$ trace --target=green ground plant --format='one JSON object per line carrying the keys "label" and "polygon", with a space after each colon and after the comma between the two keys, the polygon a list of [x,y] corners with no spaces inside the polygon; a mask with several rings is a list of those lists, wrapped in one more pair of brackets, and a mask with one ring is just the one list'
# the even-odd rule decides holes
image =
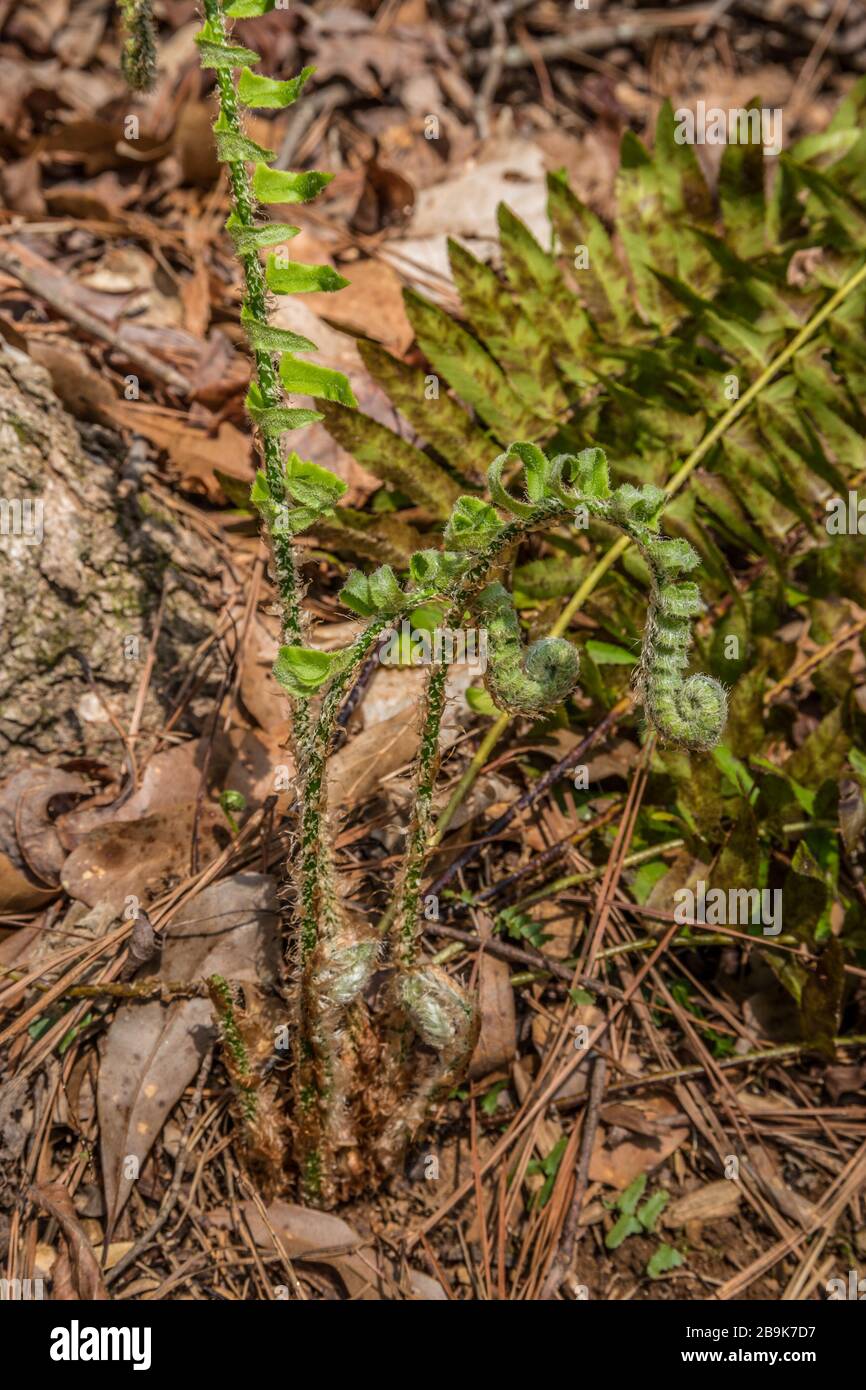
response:
{"label": "green ground plant", "polygon": [[[435,831],[433,811],[447,668],[432,663],[426,683],[404,858],[391,907],[377,930],[348,911],[335,859],[336,817],[328,802],[328,765],[341,706],[385,634],[433,602],[449,627],[475,623],[490,637],[486,687],[499,718],[540,718],[573,699],[582,671],[593,699],[610,705],[615,697],[593,657],[565,635],[572,614],[599,589],[592,616],[624,650],[640,643],[631,688],[660,744],[654,770],[673,785],[676,817],[695,840],[715,832],[736,804],[753,818],[759,796],[776,794],[777,811],[790,780],[774,770],[768,791],[741,760],[755,723],[755,669],[725,745],[728,687],[753,663],[752,648],[792,596],[793,555],[780,543],[799,526],[814,537],[813,503],[845,480],[861,418],[863,368],[853,317],[863,307],[865,216],[859,213],[862,83],[829,133],[785,164],[767,206],[751,146],[728,147],[720,195],[729,233],[721,239],[692,150],[674,143],[670,108],[660,118],[655,163],[632,136],[624,141],[619,231],[629,260],[628,276],[603,226],[557,176],[550,182],[551,213],[561,248],[588,248],[590,273],[574,287],[553,252],[545,252],[506,208],[500,218],[506,280],[453,244],[452,267],[466,307],[467,327],[409,291],[407,303],[420,347],[454,392],[427,403],[416,372],[369,343],[361,353],[426,448],[362,416],[345,376],[306,359],[316,345],[268,322],[268,296],[338,289],[346,282],[330,267],[293,262],[287,248],[297,228],[261,217],[261,206],[306,203],[326,186],[328,174],[273,169],[274,154],[246,136],[243,110],[283,108],[298,99],[311,70],[283,82],[253,72],[259,55],[232,41],[229,23],[270,11],[270,0],[203,1],[204,25],[197,39],[202,65],[216,74],[219,108],[214,130],[218,157],[227,168],[233,208],[227,224],[244,277],[243,319],[256,369],[246,402],[263,460],[250,496],[268,543],[282,617],[282,641],[274,675],[288,696],[300,829],[289,867],[294,893],[293,1136],[303,1193],[325,1204],[394,1169],[433,1101],[456,1083],[470,1057],[478,1028],[475,1004],[461,984],[422,954],[421,889]],[[337,549],[387,561],[370,573],[351,572],[341,601],[366,624],[350,646],[335,654],[308,645],[295,535],[309,530]],[[284,449],[285,433],[322,417],[336,438],[385,481],[397,508],[408,497],[430,516],[426,532],[377,528],[339,503],[346,487],[336,476]],[[742,639],[733,662],[710,648],[712,674],[688,674],[693,627],[705,604],[690,574],[703,562],[712,595],[735,592],[718,631]],[[548,557],[552,546],[569,561],[556,567],[576,591],[547,637],[526,643],[520,606],[561,597]],[[729,874],[747,864],[760,883],[760,839],[726,837]],[[758,575],[738,584],[717,533],[761,561]],[[799,856],[792,872],[831,894],[828,869]],[[688,751],[714,750],[707,774],[691,775]],[[825,253],[806,262],[812,226],[820,227]],[[812,799],[813,770],[805,766],[790,777]],[[370,985],[379,974],[388,977],[371,1018]],[[625,575],[600,589],[619,555],[626,555]],[[584,441],[602,438],[617,461],[612,479],[604,451]],[[316,398],[317,410],[288,403],[292,394]],[[513,570],[522,545],[538,558]],[[717,780],[699,803],[693,798],[708,776]],[[658,530],[664,508],[678,534]],[[684,453],[686,461],[669,477],[670,456]],[[746,365],[731,384],[731,354]],[[715,449],[715,471],[697,472]],[[600,559],[598,544],[620,536]]]}

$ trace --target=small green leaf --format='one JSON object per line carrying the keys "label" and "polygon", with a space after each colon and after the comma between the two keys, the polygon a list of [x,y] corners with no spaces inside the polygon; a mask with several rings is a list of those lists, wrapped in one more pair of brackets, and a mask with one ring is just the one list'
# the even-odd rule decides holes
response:
{"label": "small green leaf", "polygon": [[[488,470],[487,481],[491,498],[494,503],[518,517],[525,518],[532,514],[535,504],[543,498],[550,465],[545,455],[535,445],[524,443],[515,443],[493,461]],[[515,497],[503,483],[503,472],[513,459],[518,459],[522,466],[523,480],[528,502]]]}
{"label": "small green leaf", "polygon": [[647,1181],[647,1173],[640,1173],[618,1197],[616,1201],[616,1207],[622,1214],[633,1215],[646,1187]]}
{"label": "small green leaf", "polygon": [[633,896],[639,904],[645,905],[654,887],[668,872],[669,867],[663,860],[654,860],[640,866],[635,873],[630,886],[630,890]]}
{"label": "small green leaf", "polygon": [[256,66],[260,61],[260,55],[254,51],[242,46],[226,44],[210,38],[206,25],[194,40],[199,48],[201,66],[205,68],[221,69]]}
{"label": "small green leaf", "polygon": [[381,566],[368,576],[356,570],[351,572],[348,579],[340,592],[341,601],[361,617],[388,616],[399,612],[406,607],[406,596],[403,592],[390,565]]}
{"label": "small green leaf", "polygon": [[480,1103],[480,1108],[485,1115],[490,1116],[496,1112],[498,1097],[508,1084],[507,1080],[502,1080],[493,1084],[483,1097]]}
{"label": "small green leaf", "polygon": [[453,552],[428,549],[417,552],[411,557],[409,569],[411,577],[418,586],[431,590],[446,588],[457,580],[470,562],[468,556]]}
{"label": "small green leaf", "polygon": [[609,469],[605,452],[601,448],[591,447],[580,451],[576,457],[576,480],[578,492],[594,500],[607,500],[610,496]]}
{"label": "small green leaf", "polygon": [[364,618],[372,617],[376,611],[375,603],[371,595],[368,576],[357,570],[352,570],[349,575],[347,580],[339,592],[339,597],[342,603],[352,611]]}
{"label": "small green leaf", "polygon": [[684,1264],[684,1258],[680,1252],[666,1244],[662,1244],[649,1260],[645,1270],[649,1277],[654,1279]]}
{"label": "small green leaf", "polygon": [[347,490],[347,484],[335,474],[322,467],[301,459],[294,451],[289,455],[285,465],[286,487],[288,492],[293,499],[304,506],[322,510],[332,508],[338,500]]}
{"label": "small green leaf", "polygon": [[245,68],[241,73],[237,87],[238,97],[247,107],[261,109],[280,109],[295,103],[303,86],[314,71],[314,67],[305,67],[295,78],[284,81],[277,80],[253,73]]}
{"label": "small green leaf", "polygon": [[249,388],[245,401],[246,408],[252,420],[266,433],[277,433],[294,429],[322,418],[318,412],[302,408],[268,407],[264,405],[258,385],[254,381]]}
{"label": "small green leaf", "polygon": [[446,609],[442,604],[432,603],[426,603],[412,610],[409,619],[413,630],[433,634],[444,625],[446,617]]}
{"label": "small green leaf", "polygon": [[246,226],[241,222],[236,213],[232,212],[226,222],[226,227],[232,238],[235,248],[239,255],[244,255],[253,251],[277,245],[292,239],[299,234],[300,228],[286,223],[278,222],[270,222],[255,226]]}
{"label": "small green leaf", "polygon": [[633,665],[637,659],[635,655],[616,645],[591,639],[586,642],[585,649],[597,665]]}
{"label": "small green leaf", "polygon": [[83,1019],[73,1025],[66,1033],[58,1045],[58,1055],[62,1057],[68,1050],[77,1036],[79,1036],[94,1020],[94,1015],[89,1011]]}
{"label": "small green leaf", "polygon": [[473,551],[483,550],[503,528],[495,508],[478,497],[463,496],[456,501],[444,531],[444,540],[447,547],[460,551]]}
{"label": "small green leaf", "polygon": [[608,1250],[616,1250],[629,1235],[640,1233],[642,1228],[636,1217],[628,1213],[622,1213],[605,1238],[605,1245]]}
{"label": "small green leaf", "polygon": [[225,9],[226,16],[233,18],[248,18],[260,16],[270,12],[275,8],[276,0],[233,0],[232,4]]}
{"label": "small green leaf", "polygon": [[404,606],[405,597],[391,567],[387,565],[382,565],[369,576],[369,591],[371,600],[375,606],[375,611],[379,614],[388,614],[397,612]]}
{"label": "small green leaf", "polygon": [[325,684],[338,667],[343,654],[326,652],[297,646],[281,646],[273,668],[274,674],[281,686],[296,698],[308,698]]}
{"label": "small green leaf", "polygon": [[267,161],[276,158],[276,152],[261,146],[239,132],[215,127],[214,132],[218,161],[225,163]]}
{"label": "small green leaf", "polygon": [[334,175],[317,171],[294,172],[272,169],[261,163],[255,167],[252,181],[253,193],[257,200],[264,204],[294,204],[307,202],[316,197],[318,193],[332,181]]}
{"label": "small green leaf", "polygon": [[488,691],[482,687],[468,687],[465,693],[467,704],[474,713],[482,716],[497,717],[502,713],[495,704]]}
{"label": "small green leaf", "polygon": [[265,474],[262,470],[257,470],[255,477],[250,489],[250,500],[255,506],[260,506],[271,502],[272,500],[270,491]]}
{"label": "small green leaf", "polygon": [[285,390],[291,394],[304,394],[331,401],[335,401],[347,407],[356,407],[357,403],[348,379],[341,372],[286,355],[280,361],[280,376]]}
{"label": "small green leaf", "polygon": [[638,1219],[642,1227],[648,1232],[652,1232],[659,1217],[669,1199],[669,1194],[666,1190],[661,1189],[646,1201],[637,1213]]}
{"label": "small green leaf", "polygon": [[297,262],[291,262],[287,265],[280,265],[274,255],[268,257],[266,268],[266,281],[269,288],[276,294],[291,294],[318,291],[334,292],[346,286],[349,282],[337,273],[332,267],[325,265],[309,265]]}
{"label": "small green leaf", "polygon": [[244,307],[241,313],[241,322],[246,331],[251,347],[255,350],[273,352],[316,351],[316,345],[307,339],[288,330],[274,327],[267,323],[260,322]]}

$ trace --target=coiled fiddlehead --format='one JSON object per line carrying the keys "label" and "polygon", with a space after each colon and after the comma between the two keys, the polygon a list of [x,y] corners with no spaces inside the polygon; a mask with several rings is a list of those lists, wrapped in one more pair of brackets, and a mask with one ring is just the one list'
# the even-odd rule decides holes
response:
{"label": "coiled fiddlehead", "polygon": [[562,638],[543,638],[524,648],[519,621],[511,596],[501,583],[495,582],[488,585],[478,596],[473,606],[475,616],[486,628],[488,640],[487,668],[484,676],[486,688],[497,707],[511,713],[535,717],[561,704],[576,686],[579,675],[579,653],[571,643]]}
{"label": "coiled fiddlehead", "polygon": [[657,513],[667,498],[658,488],[635,489],[624,484],[611,497],[609,519],[626,531],[638,546],[649,567],[652,578],[650,609],[643,639],[641,658],[635,677],[635,689],[644,706],[649,723],[667,740],[701,751],[718,743],[727,718],[727,698],[724,686],[713,677],[698,673],[683,679],[692,642],[692,620],[705,610],[697,584],[680,578],[700,565],[700,558],[687,540],[665,538],[658,533]]}
{"label": "coiled fiddlehead", "polygon": [[403,970],[395,977],[392,996],[398,1014],[403,1016],[419,1039],[430,1049],[432,1054],[416,1062],[410,1092],[398,1105],[386,1123],[377,1141],[377,1158],[384,1173],[392,1171],[405,1147],[420,1127],[432,1102],[446,1093],[464,1075],[477,1041],[480,1022],[477,1009],[465,990],[440,967],[428,963]]}

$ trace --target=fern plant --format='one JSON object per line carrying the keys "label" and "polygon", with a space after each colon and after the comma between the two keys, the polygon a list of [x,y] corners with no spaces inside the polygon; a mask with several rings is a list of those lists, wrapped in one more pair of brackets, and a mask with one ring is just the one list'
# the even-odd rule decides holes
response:
{"label": "fern plant", "polygon": [[[701,662],[733,695],[724,740],[697,766],[674,748],[658,746],[632,844],[648,856],[673,822],[688,861],[701,863],[720,888],[775,882],[784,894],[787,954],[763,952],[797,1006],[803,1036],[824,1046],[842,1010],[841,975],[830,961],[826,988],[789,951],[796,946],[818,955],[832,950],[830,912],[842,909],[845,947],[866,965],[866,922],[856,850],[845,822],[843,786],[863,787],[863,724],[851,649],[866,596],[862,542],[852,528],[826,524],[863,480],[866,278],[866,78],[850,89],[824,132],[806,136],[769,166],[760,144],[731,144],[723,149],[717,193],[711,193],[691,146],[677,144],[671,104],[662,104],[651,151],[629,131],[623,136],[613,224],[604,224],[557,173],[548,177],[549,244],[541,245],[506,205],[499,208],[500,251],[494,267],[450,241],[451,271],[463,305],[457,317],[410,289],[403,297],[425,364],[411,367],[369,340],[357,341],[365,366],[390,397],[401,421],[397,431],[333,403],[322,406],[331,435],[394,492],[389,526],[399,522],[401,496],[424,510],[433,526],[444,513],[429,492],[454,483],[452,461],[476,484],[489,452],[528,436],[555,455],[601,441],[613,459],[614,481],[661,487],[667,496],[666,526],[699,555],[712,623],[702,631]],[[654,575],[644,553],[602,519],[589,531],[552,530],[514,570],[516,606],[561,635],[579,610],[585,621],[577,637],[592,720],[618,706]],[[509,723],[503,714],[489,728],[458,790],[464,792]],[[822,657],[802,671],[797,644],[781,636],[796,622]],[[805,729],[793,696],[803,680],[812,694]],[[350,552],[352,536],[322,532],[328,544]],[[645,702],[665,694],[642,677]],[[372,527],[364,535],[365,555],[378,539]]]}
{"label": "fern plant", "polygon": [[[353,570],[341,592],[343,603],[368,623],[349,648],[327,653],[289,643],[281,648],[274,672],[296,706],[321,689],[325,696],[301,772],[302,829],[297,880],[300,906],[301,986],[310,1032],[299,1031],[298,1073],[309,1089],[298,1094],[299,1141],[309,1189],[329,1196],[337,1179],[334,1164],[340,1145],[352,1144],[353,1074],[350,1043],[359,1023],[352,1020],[376,969],[387,961],[392,972],[386,1014],[392,1041],[386,1067],[391,1091],[371,1140],[378,1172],[390,1171],[436,1095],[454,1083],[471,1052],[477,1028],[474,1005],[456,982],[421,956],[421,885],[427,858],[447,667],[433,664],[427,679],[405,857],[384,936],[357,928],[348,920],[331,867],[332,826],[327,808],[327,760],[340,704],[382,634],[434,600],[444,605],[447,626],[468,621],[483,625],[488,635],[487,685],[495,704],[515,715],[536,717],[566,701],[578,682],[579,658],[566,639],[548,636],[525,647],[510,591],[492,575],[526,536],[565,522],[582,509],[620,529],[642,549],[654,577],[636,684],[650,723],[662,737],[696,749],[715,745],[725,724],[726,698],[722,684],[708,676],[683,677],[691,641],[690,621],[703,607],[696,584],[679,578],[699,562],[688,542],[659,535],[657,518],[666,498],[658,489],[624,484],[612,492],[605,455],[596,447],[551,459],[531,443],[516,443],[495,460],[488,470],[489,502],[473,496],[458,497],[443,531],[443,549],[424,549],[410,557],[408,586],[402,588],[390,565],[366,575]],[[513,463],[523,481],[520,496],[503,479]],[[413,1057],[406,1040],[415,1036],[433,1056]],[[262,476],[255,492],[268,515]]]}
{"label": "fern plant", "polygon": [[[298,98],[311,69],[283,82],[253,72],[259,56],[231,40],[226,20],[265,13],[270,0],[203,0],[204,24],[197,40],[202,66],[215,71],[220,105],[214,129],[218,157],[228,168],[232,207],[227,226],[245,277],[242,318],[256,366],[246,403],[263,459],[250,494],[269,546],[281,608],[283,638],[274,674],[289,697],[292,748],[297,768],[300,836],[290,866],[295,906],[294,940],[295,988],[293,1103],[295,1155],[304,1193],[311,1200],[331,1202],[358,1185],[391,1172],[432,1102],[458,1080],[472,1052],[478,1025],[476,1006],[460,983],[422,955],[421,887],[428,855],[447,671],[442,660],[432,663],[426,686],[404,861],[381,933],[351,917],[343,897],[334,854],[335,824],[328,802],[328,762],[341,705],[383,635],[432,600],[443,606],[445,624],[477,623],[488,632],[488,689],[497,707],[533,719],[567,701],[579,679],[579,654],[570,641],[554,635],[525,645],[508,580],[512,558],[526,537],[571,525],[577,515],[617,529],[639,548],[650,574],[650,607],[634,686],[651,725],[665,738],[697,750],[716,744],[725,721],[725,689],[713,676],[686,676],[692,621],[703,607],[697,585],[683,578],[700,560],[688,541],[661,536],[658,523],[667,495],[653,484],[611,486],[605,455],[598,447],[547,455],[535,443],[511,443],[487,469],[488,500],[464,493],[449,472],[420,473],[414,482],[427,507],[445,523],[436,543],[406,555],[407,580],[402,583],[388,563],[367,574],[353,570],[341,594],[344,605],[367,624],[347,649],[328,653],[306,645],[301,583],[292,536],[310,528],[342,528],[344,484],[330,472],[283,450],[282,435],[331,409],[356,410],[347,378],[297,355],[315,350],[314,343],[268,323],[267,295],[338,289],[345,283],[330,267],[294,263],[286,249],[297,228],[260,217],[259,205],[306,203],[328,183],[328,174],[274,170],[274,155],[245,134],[242,110],[283,108]],[[225,981],[211,990],[226,1038],[234,1041],[230,1071],[244,1085],[238,1112],[247,1126],[256,1124],[256,1088],[233,1013]],[[368,996],[375,971],[389,975],[374,1027],[368,1012]],[[381,468],[402,480],[407,464],[399,444],[391,442]],[[501,414],[500,425],[540,426],[541,416]],[[322,411],[289,405],[283,393],[315,396]],[[489,439],[482,435],[470,463],[476,473],[489,454]],[[140,68],[134,44],[144,31],[131,24],[127,68]]]}

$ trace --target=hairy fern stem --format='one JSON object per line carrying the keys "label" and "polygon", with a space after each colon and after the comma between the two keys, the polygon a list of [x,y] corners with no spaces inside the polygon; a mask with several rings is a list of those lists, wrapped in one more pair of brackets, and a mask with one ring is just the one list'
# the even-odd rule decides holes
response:
{"label": "hairy fern stem", "polygon": [[152,0],[120,0],[120,9],[126,36],[121,55],[121,67],[128,85],[133,91],[146,92],[151,90],[156,80],[156,39]]}
{"label": "hairy fern stem", "polygon": [[[328,389],[327,377],[332,376],[331,388],[351,398],[347,383],[342,391],[336,374],[324,373],[321,382],[314,374],[320,370],[299,361],[294,376],[276,367],[274,355],[315,346],[268,323],[268,281],[259,256],[260,247],[278,245],[296,233],[294,227],[257,221],[255,187],[266,190],[268,152],[252,144],[244,135],[234,71],[242,69],[241,93],[250,105],[281,106],[295,99],[306,75],[292,83],[276,83],[249,73],[258,55],[230,43],[221,0],[203,0],[205,25],[198,39],[203,67],[215,68],[220,112],[215,127],[219,157],[228,167],[233,209],[229,227],[244,274],[245,289],[242,319],[250,340],[257,378],[246,402],[259,436],[264,471],[254,499],[259,507],[280,603],[283,644],[295,648],[303,645],[302,591],[293,548],[291,503],[308,480],[312,466],[287,468],[280,439],[285,431],[319,417],[313,411],[284,408],[280,375],[299,382],[297,389]],[[326,1164],[321,1152],[335,1051],[328,1007],[319,1007],[323,993],[314,962],[318,923],[337,935],[339,914],[329,839],[310,836],[323,784],[312,748],[309,697],[297,691],[289,695],[291,741],[298,776],[301,811],[301,852],[295,857],[295,891],[302,923],[298,945],[298,1013],[295,1032],[295,1085],[299,1162],[309,1196],[318,1197]],[[266,198],[294,203],[315,195],[322,181],[305,175],[278,175]],[[342,281],[332,273],[331,285],[322,284],[325,274],[299,279],[303,288],[338,288]],[[256,160],[256,175],[251,183],[246,164]],[[296,267],[301,271],[323,271],[328,268]],[[293,288],[276,286],[278,292],[293,292]]]}

